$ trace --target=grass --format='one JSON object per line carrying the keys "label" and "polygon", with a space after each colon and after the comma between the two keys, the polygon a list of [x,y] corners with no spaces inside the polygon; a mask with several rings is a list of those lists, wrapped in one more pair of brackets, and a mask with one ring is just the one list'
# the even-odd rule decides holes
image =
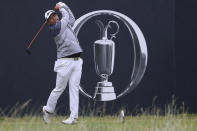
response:
{"label": "grass", "polygon": [[181,106],[177,107],[176,99],[173,96],[171,103],[167,104],[163,107],[159,107],[154,104],[156,99],[156,98],[153,99],[153,103],[151,107],[145,108],[140,107],[136,107],[135,111],[129,113],[126,109],[122,108],[126,113],[125,122],[121,123],[118,113],[116,113],[113,115],[106,115],[104,110],[105,106],[97,108],[88,107],[87,109],[85,108],[81,110],[78,123],[74,125],[65,125],[60,122],[68,117],[64,116],[53,116],[51,124],[45,124],[42,119],[41,110],[34,110],[38,108],[29,110],[28,106],[31,100],[21,104],[17,103],[14,107],[6,108],[4,110],[0,108],[0,131],[197,131],[197,114],[189,114],[185,109],[184,102]]}
{"label": "grass", "polygon": [[72,125],[65,125],[61,123],[62,120],[66,118],[67,117],[59,116],[53,117],[52,120],[51,124],[48,124],[48,125],[44,123],[41,116],[35,116],[13,117],[1,117],[0,120],[0,131],[196,131],[197,129],[197,115],[185,114],[182,114],[178,115],[170,115],[166,116],[150,115],[128,116],[125,117],[125,119],[124,123],[121,123],[119,117],[117,116],[106,116],[100,117],[96,116],[88,117],[89,116],[80,117],[79,120],[78,124]]}

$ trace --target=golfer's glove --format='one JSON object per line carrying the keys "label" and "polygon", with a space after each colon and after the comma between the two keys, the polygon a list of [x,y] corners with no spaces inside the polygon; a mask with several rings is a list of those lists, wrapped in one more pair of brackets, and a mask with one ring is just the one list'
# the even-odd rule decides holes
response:
{"label": "golfer's glove", "polygon": [[59,2],[55,5],[59,5],[61,9],[63,6],[67,7],[67,5],[66,4],[62,2]]}

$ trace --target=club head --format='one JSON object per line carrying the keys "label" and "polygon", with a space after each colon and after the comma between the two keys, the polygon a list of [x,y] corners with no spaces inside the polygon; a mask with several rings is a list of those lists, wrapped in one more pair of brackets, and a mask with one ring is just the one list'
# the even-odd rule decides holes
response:
{"label": "club head", "polygon": [[26,49],[26,52],[29,56],[31,53],[29,49]]}

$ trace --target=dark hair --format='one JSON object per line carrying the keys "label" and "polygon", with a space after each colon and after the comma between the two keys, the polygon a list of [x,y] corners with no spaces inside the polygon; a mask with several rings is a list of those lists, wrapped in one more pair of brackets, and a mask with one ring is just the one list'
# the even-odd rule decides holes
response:
{"label": "dark hair", "polygon": [[54,14],[53,12],[47,20],[48,21],[51,17],[52,16],[58,15],[55,11]]}

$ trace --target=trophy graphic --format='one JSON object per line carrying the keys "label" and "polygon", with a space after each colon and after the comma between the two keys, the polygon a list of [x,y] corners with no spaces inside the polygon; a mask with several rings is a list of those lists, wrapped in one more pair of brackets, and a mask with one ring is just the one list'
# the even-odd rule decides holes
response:
{"label": "trophy graphic", "polygon": [[[79,88],[81,93],[88,98],[101,101],[106,101],[115,100],[126,95],[134,90],[138,85],[141,81],[143,77],[146,70],[148,59],[148,52],[147,48],[146,41],[142,32],[138,25],[130,18],[124,14],[121,13],[116,11],[108,10],[96,10],[98,11],[93,11],[83,15],[76,20],[72,28],[76,34],[77,37],[80,31],[80,30],[85,23],[93,18],[97,16],[112,16],[118,19],[122,22],[124,23],[128,30],[132,41],[130,45],[133,46],[133,51],[129,52],[129,55],[131,52],[134,56],[133,62],[133,66],[130,81],[129,79],[128,83],[120,93],[115,93],[114,88],[112,84],[112,82],[108,82],[108,78],[109,78],[113,71],[114,64],[115,48],[115,44],[112,40],[118,32],[119,30],[119,26],[117,22],[115,21],[109,21],[107,25],[105,27],[104,24],[100,21],[95,22],[97,23],[100,29],[101,39],[94,42],[94,60],[95,64],[96,72],[101,78],[101,82],[97,82],[96,90],[93,96],[87,92],[86,91],[81,85]],[[108,28],[111,28],[110,24],[116,24],[118,28],[117,32],[113,34],[111,34],[111,38],[109,40],[107,37],[107,33]]]}
{"label": "trophy graphic", "polygon": [[[108,101],[116,99],[116,95],[112,84],[113,83],[108,81],[109,76],[113,73],[114,64],[115,50],[115,44],[113,40],[112,42],[112,38],[115,38],[115,36],[118,32],[119,30],[119,26],[117,22],[115,21],[109,21],[107,25],[104,28],[104,24],[99,20],[96,21],[96,22],[100,29],[100,33],[101,39],[94,42],[93,46],[94,52],[94,60],[96,73],[101,77],[101,82],[97,82],[97,86],[95,90],[94,99],[100,101]],[[117,30],[114,34],[110,34],[111,36],[110,40],[109,38],[108,40],[108,28],[111,28],[111,24],[113,23],[116,24],[117,28]]]}

